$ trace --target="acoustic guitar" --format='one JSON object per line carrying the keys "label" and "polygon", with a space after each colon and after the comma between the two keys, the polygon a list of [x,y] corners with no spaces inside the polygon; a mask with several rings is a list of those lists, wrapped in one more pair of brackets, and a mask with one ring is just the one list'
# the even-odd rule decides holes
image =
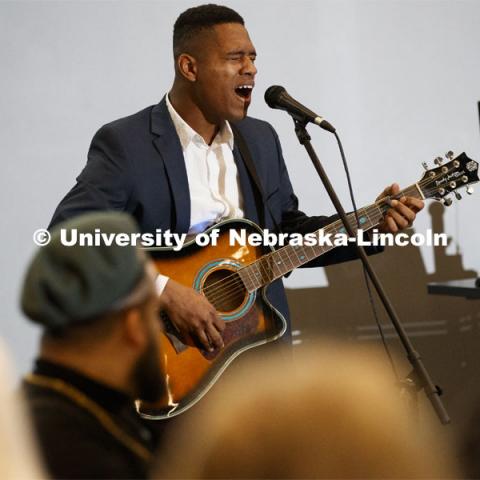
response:
{"label": "acoustic guitar", "polygon": [[[193,288],[205,296],[214,307],[227,325],[223,333],[224,348],[211,352],[186,344],[166,315],[163,315],[165,327],[161,340],[167,388],[165,396],[158,403],[152,404],[137,400],[137,410],[143,417],[151,419],[164,419],[178,415],[190,408],[204,396],[228,366],[237,356],[251,348],[277,340],[285,333],[287,326],[286,320],[267,299],[266,291],[270,284],[296,268],[322,255],[334,247],[328,244],[304,245],[288,244],[276,250],[263,246],[253,246],[232,242],[229,232],[244,230],[247,236],[253,233],[264,234],[254,222],[242,219],[224,221],[208,229],[206,233],[218,228],[219,235],[215,246],[199,247],[195,240],[186,243],[180,251],[162,247],[152,249],[158,271],[182,284]],[[395,198],[403,196],[439,200],[448,206],[453,202],[448,195],[454,192],[457,198],[461,198],[457,190],[465,185],[468,193],[473,193],[470,184],[478,182],[478,164],[463,153],[455,157],[450,151],[447,155],[448,161],[443,165],[440,157],[435,160],[437,167],[427,170],[419,181],[401,191]],[[385,197],[357,211],[358,221],[353,213],[347,217],[356,233],[358,224],[363,231],[370,230],[379,224],[387,210],[392,199]],[[342,223],[339,219],[323,228],[323,233],[337,234],[346,232]]]}

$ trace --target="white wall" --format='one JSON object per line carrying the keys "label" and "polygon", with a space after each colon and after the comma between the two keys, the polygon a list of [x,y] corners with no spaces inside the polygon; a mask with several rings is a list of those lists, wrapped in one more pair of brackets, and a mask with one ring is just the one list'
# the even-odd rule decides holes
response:
{"label": "white wall", "polygon": [[[428,161],[452,148],[455,152],[465,151],[479,161],[480,133],[476,103],[480,98],[480,1],[357,1],[225,1],[243,15],[258,52],[259,75],[250,114],[271,121],[280,134],[292,180],[306,212],[330,213],[331,207],[304,152],[298,144],[287,114],[271,110],[263,103],[263,93],[270,84],[283,84],[291,94],[329,119],[336,126],[344,142],[359,205],[368,203],[389,183],[411,184],[421,177],[421,161]],[[157,102],[172,84],[171,31],[178,13],[199,2],[174,1],[90,2],[85,1],[39,2],[0,2],[0,131],[2,172],[0,193],[3,217],[1,259],[2,273],[0,298],[3,309],[0,333],[12,347],[20,371],[26,371],[36,348],[36,330],[27,323],[17,308],[20,281],[34,247],[31,237],[34,230],[47,225],[55,207],[85,163],[88,146],[94,132],[102,124]],[[462,248],[466,268],[480,268],[480,251],[477,247],[479,192],[448,211],[445,228]],[[313,141],[348,209],[346,182],[333,137],[311,127]],[[288,286],[320,285],[325,281],[321,272],[303,270],[289,277]],[[423,215],[416,224],[419,232],[429,227],[428,215]],[[423,251],[431,270],[431,251]]]}

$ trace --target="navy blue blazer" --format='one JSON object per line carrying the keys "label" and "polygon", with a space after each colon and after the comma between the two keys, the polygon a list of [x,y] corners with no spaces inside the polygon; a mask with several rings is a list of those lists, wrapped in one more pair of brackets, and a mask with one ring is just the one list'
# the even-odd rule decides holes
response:
{"label": "navy blue blazer", "polygon": [[[95,134],[89,150],[87,164],[77,178],[77,183],[63,199],[55,210],[49,228],[62,221],[87,211],[98,210],[119,210],[131,213],[137,221],[142,232],[154,232],[158,228],[180,233],[187,233],[190,225],[190,200],[188,180],[181,145],[163,97],[159,104],[105,125]],[[262,190],[261,195],[252,179],[236,144],[233,152],[239,175],[239,179],[243,197],[245,217],[259,224],[258,199],[264,204],[264,227],[274,231],[277,227],[287,233],[305,233],[312,232],[333,221],[337,217],[307,216],[298,209],[298,201],[293,191],[282,153],[278,137],[272,126],[264,121],[247,117],[235,125],[247,143]],[[354,247],[340,247],[305,265],[309,267],[331,264],[357,258]],[[282,281],[278,280],[268,288],[268,296],[273,305],[289,320],[288,308]]]}

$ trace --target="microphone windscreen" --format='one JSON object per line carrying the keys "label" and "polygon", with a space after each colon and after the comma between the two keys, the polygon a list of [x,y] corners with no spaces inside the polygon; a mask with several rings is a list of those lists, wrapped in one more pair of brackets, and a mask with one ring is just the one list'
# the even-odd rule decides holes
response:
{"label": "microphone windscreen", "polygon": [[278,100],[282,94],[283,93],[285,92],[285,88],[281,86],[273,85],[268,88],[265,93],[264,98],[266,103],[272,108],[276,108],[277,106]]}

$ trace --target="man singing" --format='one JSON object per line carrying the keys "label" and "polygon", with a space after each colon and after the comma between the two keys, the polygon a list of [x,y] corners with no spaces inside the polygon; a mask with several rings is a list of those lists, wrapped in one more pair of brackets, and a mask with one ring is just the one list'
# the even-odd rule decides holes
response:
{"label": "man singing", "polygon": [[[309,217],[298,209],[298,202],[291,185],[276,132],[268,123],[247,116],[257,73],[255,62],[257,54],[240,14],[227,7],[209,4],[188,9],[179,16],[174,25],[173,44],[175,76],[172,88],[158,104],[103,126],[93,138],[85,168],[77,178],[77,183],[60,203],[53,216],[51,226],[65,219],[89,210],[119,210],[129,212],[135,217],[143,232],[154,232],[158,228],[179,233],[195,234],[226,218],[247,218],[274,232],[297,232],[303,234],[315,231],[333,221],[332,217],[318,216]],[[173,280],[160,276],[157,283],[165,308],[177,330],[183,335],[195,338],[204,348],[211,350],[222,347],[224,323],[205,297]],[[393,201],[380,229],[394,233],[411,225],[423,203],[415,198],[406,197]],[[333,250],[306,266],[319,266],[357,258],[355,247],[342,247]],[[269,301],[288,319],[288,308],[282,281],[277,279],[268,289]],[[238,148],[240,136],[248,147],[253,164],[249,168],[248,161]],[[400,190],[397,184],[384,190],[383,195],[394,194]]]}

